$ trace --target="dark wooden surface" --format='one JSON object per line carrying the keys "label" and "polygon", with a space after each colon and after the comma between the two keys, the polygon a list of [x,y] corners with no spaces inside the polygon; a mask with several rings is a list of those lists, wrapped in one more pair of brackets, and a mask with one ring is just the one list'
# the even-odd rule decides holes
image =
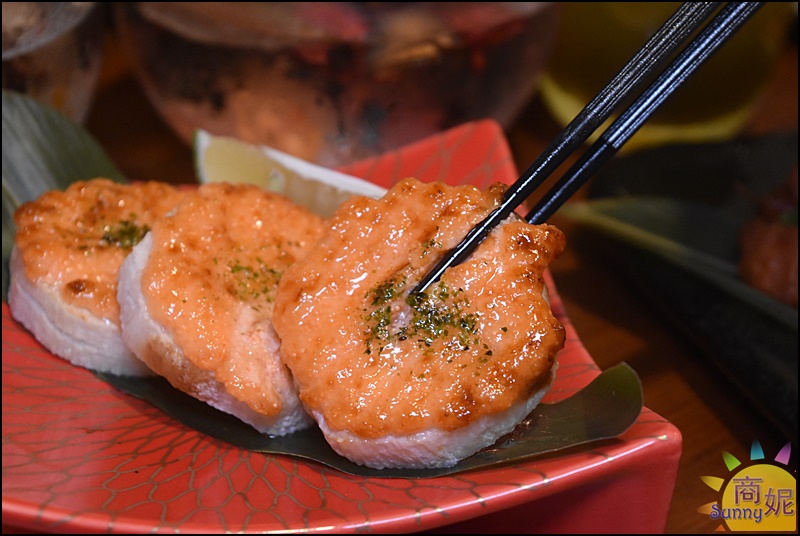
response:
{"label": "dark wooden surface", "polygon": [[[752,441],[759,440],[768,456],[773,455],[790,440],[775,428],[722,377],[719,372],[689,341],[675,331],[641,294],[627,282],[603,242],[558,216],[551,221],[563,229],[568,237],[568,250],[551,268],[569,316],[588,351],[603,370],[623,360],[632,366],[642,378],[646,405],[675,424],[683,434],[683,453],[666,529],[671,534],[712,532],[719,525],[695,510],[714,498],[700,476],[724,473],[721,451],[725,450],[744,460],[748,458]],[[159,119],[131,74],[123,53],[112,39],[97,98],[86,125],[128,178],[188,183],[195,181],[190,148],[177,139]],[[797,46],[794,42],[786,48],[768,91],[746,131],[757,134],[797,128]],[[538,156],[559,129],[535,98],[507,134],[518,168],[523,170]],[[796,436],[792,463],[796,466]]]}

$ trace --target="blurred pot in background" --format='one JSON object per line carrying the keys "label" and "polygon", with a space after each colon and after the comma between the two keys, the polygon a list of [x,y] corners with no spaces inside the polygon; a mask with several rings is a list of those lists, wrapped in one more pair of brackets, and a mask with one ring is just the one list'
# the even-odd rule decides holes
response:
{"label": "blurred pot in background", "polygon": [[510,125],[533,95],[555,39],[560,4],[545,2],[370,2],[168,3],[124,3],[117,6],[116,23],[121,41],[150,100],[167,123],[188,143],[197,128],[273,147],[323,165],[336,166],[386,152],[458,124],[479,118],[494,118],[505,127]]}

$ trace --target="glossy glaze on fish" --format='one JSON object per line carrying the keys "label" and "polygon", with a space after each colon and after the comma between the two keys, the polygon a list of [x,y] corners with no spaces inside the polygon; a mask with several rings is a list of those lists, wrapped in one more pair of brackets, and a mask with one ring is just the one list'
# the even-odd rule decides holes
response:
{"label": "glossy glaze on fish", "polygon": [[155,223],[145,239],[134,250],[121,269],[118,295],[124,340],[136,355],[177,388],[239,418],[266,434],[283,435],[304,427],[311,422],[297,398],[289,372],[279,359],[279,342],[272,327],[273,303],[278,282],[286,269],[305,254],[323,232],[322,218],[290,202],[287,198],[251,185],[213,183],[202,185],[186,197],[173,213]]}
{"label": "glossy glaze on fish", "polygon": [[564,329],[548,306],[543,271],[565,249],[565,236],[554,226],[531,226],[513,215],[491,233],[467,261],[450,269],[423,295],[408,294],[427,269],[496,206],[506,187],[497,185],[484,192],[470,186],[455,187],[406,178],[381,199],[355,198],[340,207],[323,238],[309,254],[286,270],[279,285],[275,303],[274,326],[282,342],[281,355],[294,376],[303,403],[336,451],[357,463],[376,468],[416,468],[450,466],[511,431],[540,400],[554,378],[557,352],[564,346]]}
{"label": "glossy glaze on fish", "polygon": [[22,204],[14,213],[17,230],[10,263],[9,305],[12,316],[23,325],[51,352],[77,365],[94,370],[125,375],[148,375],[152,372],[130,353],[120,337],[119,308],[116,297],[118,272],[125,258],[154,222],[175,206],[184,194],[168,184],[153,182],[121,184],[102,178],[74,183],[64,191],[49,191],[33,201]]}

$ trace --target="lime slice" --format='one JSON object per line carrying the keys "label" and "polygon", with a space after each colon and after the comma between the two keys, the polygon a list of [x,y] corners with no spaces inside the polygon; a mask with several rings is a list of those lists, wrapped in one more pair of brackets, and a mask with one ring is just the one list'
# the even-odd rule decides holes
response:
{"label": "lime slice", "polygon": [[229,137],[213,135],[203,130],[196,130],[194,137],[193,149],[196,173],[200,184],[215,182],[248,183],[286,195],[294,202],[308,208],[324,217],[330,217],[343,201],[354,195],[362,195],[377,199],[385,193],[385,189],[367,181],[316,165],[270,147],[248,143]]}

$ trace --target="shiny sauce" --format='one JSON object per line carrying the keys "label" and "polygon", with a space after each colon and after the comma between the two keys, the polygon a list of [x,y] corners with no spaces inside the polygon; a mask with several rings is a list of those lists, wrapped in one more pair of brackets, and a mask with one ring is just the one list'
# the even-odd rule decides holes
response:
{"label": "shiny sauce", "polygon": [[183,201],[176,211],[152,228],[153,247],[142,277],[142,285],[151,317],[169,331],[189,361],[201,369],[213,371],[217,380],[223,383],[230,394],[262,413],[271,415],[281,410],[280,394],[272,389],[264,355],[277,353],[278,346],[271,324],[276,288],[285,270],[308,251],[322,233],[322,218],[290,202],[287,198],[250,185],[213,183],[202,185]]}
{"label": "shiny sauce", "polygon": [[469,186],[454,187],[405,179],[380,200],[359,198],[343,206],[333,218],[332,228],[306,258],[288,269],[281,280],[275,304],[275,328],[282,340],[282,355],[300,388],[300,397],[308,407],[321,414],[332,429],[349,431],[366,438],[409,434],[436,427],[451,431],[525,401],[545,381],[565,340],[564,330],[543,296],[545,268],[565,249],[565,238],[561,231],[550,225],[532,226],[513,217],[494,230],[467,261],[446,271],[440,282],[421,295],[408,294],[430,265],[461,240],[467,231],[495,208],[505,188],[497,185],[485,193]]}
{"label": "shiny sauce", "polygon": [[168,184],[153,182],[119,184],[103,178],[73,183],[64,191],[48,191],[35,200],[21,205],[14,213],[17,230],[15,243],[22,256],[27,278],[42,285],[57,289],[61,300],[115,324],[119,325],[119,306],[116,298],[118,273],[123,261],[148,230],[154,221],[160,218],[178,203],[184,194]]}

